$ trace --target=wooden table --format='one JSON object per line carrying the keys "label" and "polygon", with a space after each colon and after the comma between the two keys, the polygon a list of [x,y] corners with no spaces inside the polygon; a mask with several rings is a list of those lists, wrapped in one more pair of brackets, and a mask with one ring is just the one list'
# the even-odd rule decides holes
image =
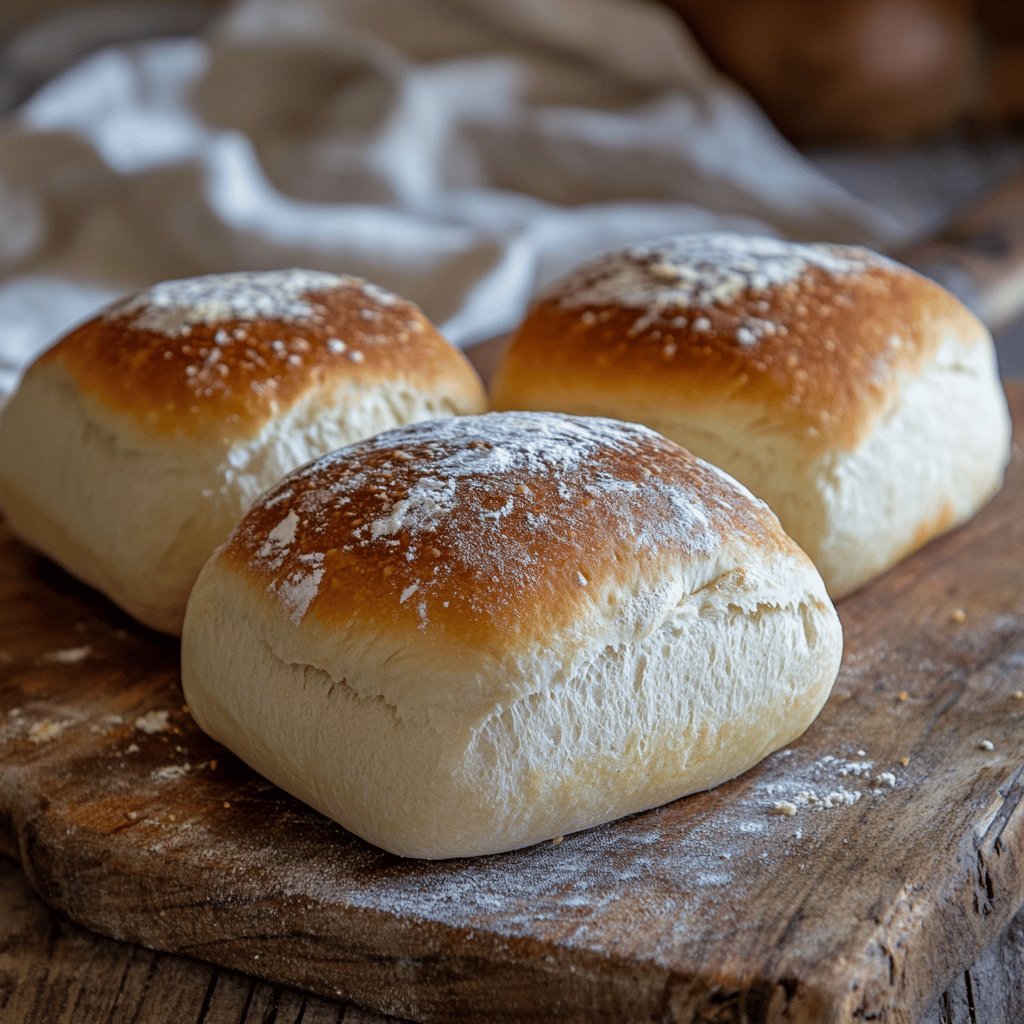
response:
{"label": "wooden table", "polygon": [[[0,857],[0,1024],[48,1024],[52,1021],[72,1021],[76,1024],[110,1021],[162,1022],[267,1021],[311,1021],[380,1022],[387,1019],[323,997],[319,998],[215,966],[102,938],[77,926],[42,905],[30,892],[24,879],[13,863]],[[969,969],[954,979],[919,1018],[920,1024],[1019,1024],[1024,1018],[1024,915],[1022,911],[998,937],[993,929],[985,935],[994,939]],[[1018,385],[1014,404],[1019,416],[1024,406],[1024,394]],[[725,1012],[713,1018],[716,1024],[742,1019]],[[32,863],[32,851],[22,849],[23,860]],[[710,1024],[711,1018],[701,1017],[700,1024]]]}
{"label": "wooden table", "polygon": [[[383,1024],[396,1020],[182,957],[155,952],[96,936],[45,907],[31,892],[14,862],[0,857],[0,1023],[5,1024],[166,1024],[266,1024]],[[1002,938],[992,944],[970,969],[959,975],[923,1017],[920,1024],[1018,1024],[1024,1017],[1024,912],[1020,913]]]}

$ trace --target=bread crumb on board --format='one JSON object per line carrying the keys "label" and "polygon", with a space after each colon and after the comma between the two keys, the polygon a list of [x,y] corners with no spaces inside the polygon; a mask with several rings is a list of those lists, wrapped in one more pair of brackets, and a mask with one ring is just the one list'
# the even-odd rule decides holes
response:
{"label": "bread crumb on board", "polygon": [[978,745],[978,749],[986,751],[991,751],[995,749],[993,742],[987,739],[982,739]]}
{"label": "bread crumb on board", "polygon": [[123,718],[120,714],[112,713],[103,715],[98,722],[93,723],[88,727],[91,734],[106,736],[118,726],[123,724]]}
{"label": "bread crumb on board", "polygon": [[1024,690],[1019,689],[1013,692],[1013,697],[1016,700],[1024,700]]}
{"label": "bread crumb on board", "polygon": [[135,719],[134,727],[147,735],[151,735],[167,731],[169,727],[169,710],[153,710]]}
{"label": "bread crumb on board", "polygon": [[[766,795],[774,799],[766,806],[767,814],[775,816],[792,816],[805,809],[819,811],[828,809],[851,807],[864,797],[880,797],[885,790],[898,788],[899,782],[894,772],[886,770],[879,771],[873,761],[851,759],[826,754],[811,766],[813,784],[799,789],[795,779],[789,782],[773,783],[766,787]],[[867,753],[859,749],[854,757],[865,758]],[[844,781],[839,785],[835,785],[840,779]]]}
{"label": "bread crumb on board", "polygon": [[34,722],[28,731],[28,740],[35,744],[40,744],[54,740],[67,728],[68,723],[46,719]]}
{"label": "bread crumb on board", "polygon": [[966,611],[962,608],[959,607],[952,610],[949,615],[949,620],[954,623],[958,624],[962,624],[966,621],[967,617]]}
{"label": "bread crumb on board", "polygon": [[44,662],[58,664],[76,664],[82,662],[92,654],[93,649],[91,645],[84,645],[79,647],[54,650],[44,653],[40,659]]}
{"label": "bread crumb on board", "polygon": [[820,796],[814,790],[804,790],[796,794],[794,801],[782,801],[794,803],[797,807],[804,806],[808,807],[815,806],[819,808],[831,808],[841,806],[849,806],[858,801],[862,795],[858,792],[846,789],[837,789]]}

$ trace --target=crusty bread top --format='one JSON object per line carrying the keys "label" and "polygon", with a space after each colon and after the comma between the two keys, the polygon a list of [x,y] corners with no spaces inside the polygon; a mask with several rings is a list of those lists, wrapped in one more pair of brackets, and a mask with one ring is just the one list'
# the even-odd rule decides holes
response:
{"label": "crusty bread top", "polygon": [[82,391],[152,435],[207,436],[212,430],[234,439],[253,435],[263,424],[307,394],[351,382],[354,390],[390,382],[452,395],[454,407],[478,410],[483,400],[480,382],[465,357],[447,342],[413,304],[360,279],[301,269],[256,273],[232,273],[165,282],[115,303],[99,316],[75,329],[40,357],[37,367],[63,367]]}
{"label": "crusty bread top", "polygon": [[[348,632],[355,621],[371,632],[420,632],[508,651],[594,618],[586,610],[614,616],[616,602],[691,582],[697,590],[727,566],[746,566],[752,578],[780,555],[797,560],[800,572],[817,575],[765,505],[725,475],[644,426],[603,419],[532,413],[510,413],[436,420],[393,430],[323,457],[291,474],[251,508],[214,561],[239,573],[279,607],[283,620]],[[736,586],[743,584],[743,568],[737,570]]]}
{"label": "crusty bread top", "polygon": [[532,399],[546,389],[555,396],[562,381],[570,381],[575,396],[587,390],[599,398],[643,390],[652,405],[717,408],[727,401],[755,406],[767,427],[795,434],[812,447],[855,447],[894,400],[900,376],[917,372],[947,336],[969,344],[988,337],[986,329],[959,301],[935,283],[894,262],[856,246],[791,243],[771,238],[714,233],[682,235],[610,252],[580,267],[555,285],[533,309],[512,342],[497,375],[492,395],[497,408],[538,408]]}

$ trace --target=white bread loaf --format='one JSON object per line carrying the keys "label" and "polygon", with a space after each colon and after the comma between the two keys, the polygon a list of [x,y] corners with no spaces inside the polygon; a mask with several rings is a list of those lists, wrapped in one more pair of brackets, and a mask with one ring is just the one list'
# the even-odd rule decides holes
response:
{"label": "white bread loaf", "polygon": [[765,505],[725,475],[644,427],[607,420],[536,414],[493,414],[437,421],[395,430],[324,457],[294,473],[258,501],[203,570],[190,598],[184,626],[182,675],[186,701],[200,726],[266,777],[371,842],[406,857],[445,858],[509,850],[640,811],[733,778],[802,733],[818,714],[836,677],[841,653],[841,627],[818,574]]}
{"label": "white bread loaf", "polygon": [[186,599],[201,566],[259,494],[293,468],[325,452],[399,424],[448,414],[482,412],[485,400],[479,380],[462,355],[446,342],[412,304],[358,279],[317,272],[291,271],[219,275],[164,283],[121,301],[65,337],[32,364],[0,419],[0,505],[14,533],[105,594],[145,624],[172,634],[180,632]]}
{"label": "white bread loaf", "polygon": [[801,244],[726,234],[692,234],[617,250],[586,264],[553,287],[530,312],[499,367],[492,393],[495,407],[613,416],[643,422],[732,474],[771,506],[787,531],[817,564],[833,598],[848,593],[934,536],[966,520],[999,489],[1009,454],[1010,422],[988,330],[955,298],[925,277],[858,247]]}

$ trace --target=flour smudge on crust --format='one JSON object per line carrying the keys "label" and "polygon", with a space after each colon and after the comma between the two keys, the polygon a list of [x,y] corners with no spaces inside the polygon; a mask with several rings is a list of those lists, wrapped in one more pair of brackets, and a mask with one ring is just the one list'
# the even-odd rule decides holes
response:
{"label": "flour smudge on crust", "polygon": [[715,560],[724,541],[739,531],[765,544],[775,526],[768,508],[729,478],[643,426],[606,419],[538,413],[505,413],[437,420],[394,430],[324,457],[292,474],[243,520],[229,545],[279,599],[296,625],[314,606],[326,580],[336,587],[365,588],[366,600],[414,608],[422,626],[458,602],[468,615],[503,615],[516,607],[530,587],[560,592],[591,588],[591,581],[614,572],[615,551],[628,550],[650,559],[674,549],[683,560]]}

